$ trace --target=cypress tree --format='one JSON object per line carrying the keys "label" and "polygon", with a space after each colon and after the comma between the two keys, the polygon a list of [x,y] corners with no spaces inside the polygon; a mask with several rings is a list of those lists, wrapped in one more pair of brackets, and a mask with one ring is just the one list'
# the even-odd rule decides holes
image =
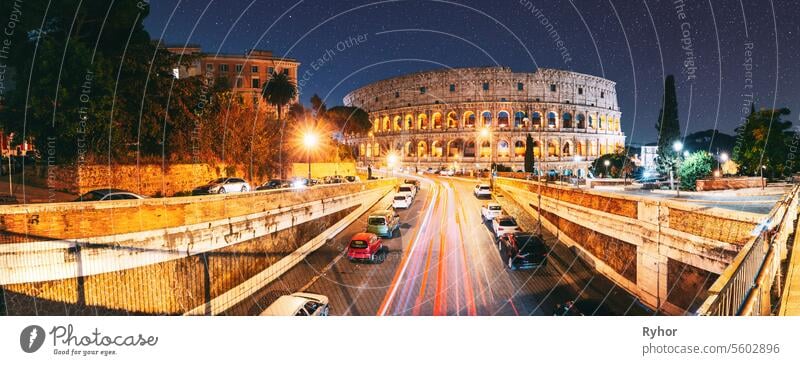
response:
{"label": "cypress tree", "polygon": [[526,148],[524,158],[524,170],[526,173],[530,173],[534,172],[535,168],[535,159],[534,152],[533,147],[534,149],[534,143],[532,138],[530,134],[527,134],[526,141]]}
{"label": "cypress tree", "polygon": [[675,161],[679,156],[673,149],[673,145],[680,137],[680,128],[678,116],[678,110],[676,93],[675,88],[675,80],[673,75],[668,75],[665,80],[664,89],[664,96],[662,100],[662,105],[656,127],[659,133],[658,146],[657,167],[660,174],[667,175],[674,165]]}

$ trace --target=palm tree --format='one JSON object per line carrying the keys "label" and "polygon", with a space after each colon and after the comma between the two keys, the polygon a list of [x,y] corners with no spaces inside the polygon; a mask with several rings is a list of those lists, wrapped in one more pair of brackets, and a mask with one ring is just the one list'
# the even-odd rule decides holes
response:
{"label": "palm tree", "polygon": [[269,80],[264,86],[262,90],[262,96],[264,100],[276,108],[278,118],[281,122],[280,134],[279,157],[280,175],[282,179],[285,178],[284,173],[284,169],[282,157],[284,132],[285,128],[285,120],[282,120],[282,115],[283,107],[296,98],[297,94],[297,88],[295,84],[286,74],[274,72],[271,76]]}

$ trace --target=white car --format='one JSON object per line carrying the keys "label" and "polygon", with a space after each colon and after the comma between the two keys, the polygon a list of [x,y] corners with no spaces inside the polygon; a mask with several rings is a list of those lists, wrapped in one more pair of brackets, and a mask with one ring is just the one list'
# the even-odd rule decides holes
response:
{"label": "white car", "polygon": [[484,222],[487,221],[492,220],[496,217],[502,215],[502,206],[497,203],[489,203],[481,206],[481,215]]}
{"label": "white car", "polygon": [[399,193],[394,196],[392,204],[393,208],[398,209],[396,208],[401,208],[405,209],[409,208],[412,203],[413,200],[411,196],[406,194],[400,193]]}
{"label": "white car", "polygon": [[443,170],[438,173],[442,176],[454,176],[454,171],[452,170]]}
{"label": "white car", "polygon": [[206,184],[193,189],[192,195],[219,194],[222,194],[234,192],[247,192],[251,190],[250,185],[244,179],[235,177],[224,177],[213,180]]}
{"label": "white car", "polygon": [[404,194],[408,195],[413,199],[415,198],[417,190],[416,186],[415,186],[411,184],[401,184],[398,188],[398,194]]}
{"label": "white car", "polygon": [[487,184],[476,184],[474,190],[474,195],[477,197],[491,197],[491,186]]}
{"label": "white car", "polygon": [[261,316],[327,316],[329,313],[329,298],[323,295],[308,293],[299,292],[288,295],[284,295],[279,298],[261,313]]}
{"label": "white car", "polygon": [[499,215],[492,220],[492,226],[493,232],[498,238],[504,234],[511,233],[520,232],[519,226],[514,218],[510,216],[506,215]]}

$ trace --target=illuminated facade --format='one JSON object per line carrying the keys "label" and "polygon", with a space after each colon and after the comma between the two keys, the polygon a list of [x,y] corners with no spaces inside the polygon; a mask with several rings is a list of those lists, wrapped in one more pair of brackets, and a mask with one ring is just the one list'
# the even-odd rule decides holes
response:
{"label": "illuminated facade", "polygon": [[346,136],[346,141],[358,155],[360,163],[384,166],[389,153],[398,155],[403,166],[446,168],[461,170],[487,169],[493,162],[518,170],[523,170],[527,134],[532,136],[537,169],[569,174],[574,172],[583,175],[589,163],[600,156],[623,148],[625,141],[620,125],[620,113],[614,82],[599,77],[572,72],[541,68],[531,73],[517,73],[506,67],[485,67],[426,71],[379,81],[360,88],[345,96],[344,103],[367,111],[373,123],[370,133]]}

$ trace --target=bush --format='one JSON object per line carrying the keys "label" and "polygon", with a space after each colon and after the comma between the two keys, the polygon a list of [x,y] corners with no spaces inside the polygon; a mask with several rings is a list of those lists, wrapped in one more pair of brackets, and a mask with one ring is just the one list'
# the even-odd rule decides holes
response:
{"label": "bush", "polygon": [[683,160],[680,164],[678,175],[680,178],[680,185],[682,189],[689,190],[696,190],[696,180],[710,176],[712,171],[714,160],[710,154],[704,151],[700,151],[691,154]]}

